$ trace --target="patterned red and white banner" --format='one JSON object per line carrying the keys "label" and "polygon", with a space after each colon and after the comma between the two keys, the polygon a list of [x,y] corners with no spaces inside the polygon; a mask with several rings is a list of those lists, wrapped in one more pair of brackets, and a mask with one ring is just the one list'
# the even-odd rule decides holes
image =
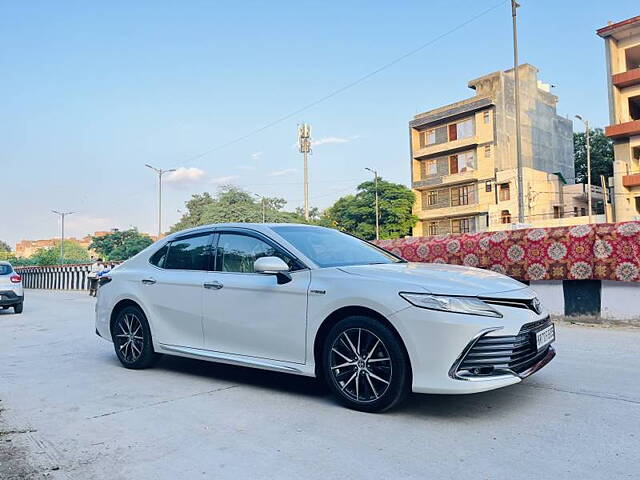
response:
{"label": "patterned red and white banner", "polygon": [[375,243],[409,261],[463,265],[493,270],[521,280],[539,280],[596,279],[640,282],[640,221],[632,222],[529,229],[456,235],[445,235],[429,237],[413,237],[391,240],[382,240]]}

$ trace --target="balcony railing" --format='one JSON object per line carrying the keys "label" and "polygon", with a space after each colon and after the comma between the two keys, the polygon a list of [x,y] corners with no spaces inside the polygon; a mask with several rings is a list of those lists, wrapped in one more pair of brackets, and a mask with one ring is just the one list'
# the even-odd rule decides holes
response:
{"label": "balcony railing", "polygon": [[627,188],[640,186],[640,174],[634,174],[630,175],[626,175],[622,176],[623,186]]}
{"label": "balcony railing", "polygon": [[627,122],[621,123],[605,127],[605,135],[611,138],[627,137],[636,135],[640,135],[640,120],[635,120]]}
{"label": "balcony railing", "polygon": [[628,71],[612,75],[612,82],[616,87],[620,88],[624,88],[640,84],[640,68],[636,68]]}

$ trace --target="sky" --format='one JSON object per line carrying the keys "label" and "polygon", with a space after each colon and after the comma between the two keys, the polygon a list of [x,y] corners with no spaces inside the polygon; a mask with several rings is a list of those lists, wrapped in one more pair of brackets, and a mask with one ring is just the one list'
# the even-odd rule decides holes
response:
{"label": "sky", "polygon": [[[290,210],[303,204],[302,157],[295,147],[297,123],[311,123],[314,146],[310,161],[310,205],[325,208],[372,176],[364,167],[375,168],[384,179],[410,185],[408,123],[414,114],[472,96],[466,82],[491,72],[512,67],[511,18],[508,0],[350,1],[115,1],[106,2],[0,0],[0,204],[0,241],[59,237],[60,221],[51,209],[77,212],[66,218],[66,236],[82,237],[97,230],[135,227],[144,232],[157,232],[157,176],[143,165],[180,169],[164,178],[163,223],[167,228],[178,220],[186,202],[195,193],[215,192],[220,185],[234,184],[256,194],[286,198]],[[518,0],[520,61],[536,65],[541,80],[554,85],[553,93],[559,96],[558,113],[571,117],[579,113],[594,126],[606,126],[608,115],[603,41],[595,33],[596,28],[640,14],[637,0]],[[426,44],[421,49],[351,87],[345,87]]]}

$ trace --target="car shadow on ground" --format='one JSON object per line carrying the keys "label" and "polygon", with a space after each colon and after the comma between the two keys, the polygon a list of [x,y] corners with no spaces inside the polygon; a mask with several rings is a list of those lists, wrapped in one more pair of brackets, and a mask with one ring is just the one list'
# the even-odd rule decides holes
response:
{"label": "car shadow on ground", "polygon": [[[155,368],[227,382],[237,385],[248,386],[311,398],[317,401],[336,404],[336,408],[340,408],[325,383],[315,378],[244,367],[197,360],[174,356],[164,356]],[[457,418],[476,417],[480,416],[489,418],[500,415],[505,411],[521,410],[526,412],[530,400],[521,395],[513,395],[517,385],[488,392],[464,395],[411,394],[403,404],[392,410],[394,416]]]}

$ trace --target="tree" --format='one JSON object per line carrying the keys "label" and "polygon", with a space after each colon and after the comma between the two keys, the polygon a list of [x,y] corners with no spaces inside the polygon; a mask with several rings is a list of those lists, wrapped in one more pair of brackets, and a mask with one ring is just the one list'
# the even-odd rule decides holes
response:
{"label": "tree", "polygon": [[10,245],[5,242],[1,240],[0,241],[0,260],[5,260],[5,261],[12,257],[12,253]]}
{"label": "tree", "polygon": [[[30,258],[30,263],[41,266],[46,265],[55,265],[60,263],[60,241],[58,241],[51,247],[38,249],[34,255]],[[69,240],[64,240],[64,263],[80,263],[88,261],[90,257],[88,250],[77,242]]]}
{"label": "tree", "polygon": [[184,229],[207,224],[233,222],[250,222],[261,223],[263,216],[263,201],[264,203],[266,221],[273,223],[291,222],[296,223],[305,223],[303,218],[296,213],[282,210],[287,203],[284,199],[276,197],[269,197],[259,198],[235,186],[222,186],[214,196],[206,193],[193,195],[191,199],[185,203],[187,211],[177,223],[171,227],[171,232],[179,231]]}
{"label": "tree", "polygon": [[[358,192],[354,195],[347,195],[337,200],[334,205],[325,211],[320,224],[338,229],[368,240],[375,239],[375,185],[373,181],[367,181],[357,186]],[[414,193],[404,185],[388,182],[378,178],[380,220],[380,239],[398,238],[410,234],[412,228],[418,220],[412,213],[415,197]]]}
{"label": "tree", "polygon": [[92,237],[92,241],[89,248],[96,251],[105,259],[115,261],[123,261],[135,255],[153,243],[153,240],[147,235],[139,233],[135,227],[127,230],[113,230],[110,234]]}
{"label": "tree", "polygon": [[[604,175],[606,179],[613,175],[613,162],[614,158],[613,145],[613,141],[609,138],[605,136],[602,128],[590,129],[591,165],[592,184],[600,185],[600,175]],[[576,183],[587,183],[586,141],[586,136],[585,132],[573,133],[575,160]]]}

